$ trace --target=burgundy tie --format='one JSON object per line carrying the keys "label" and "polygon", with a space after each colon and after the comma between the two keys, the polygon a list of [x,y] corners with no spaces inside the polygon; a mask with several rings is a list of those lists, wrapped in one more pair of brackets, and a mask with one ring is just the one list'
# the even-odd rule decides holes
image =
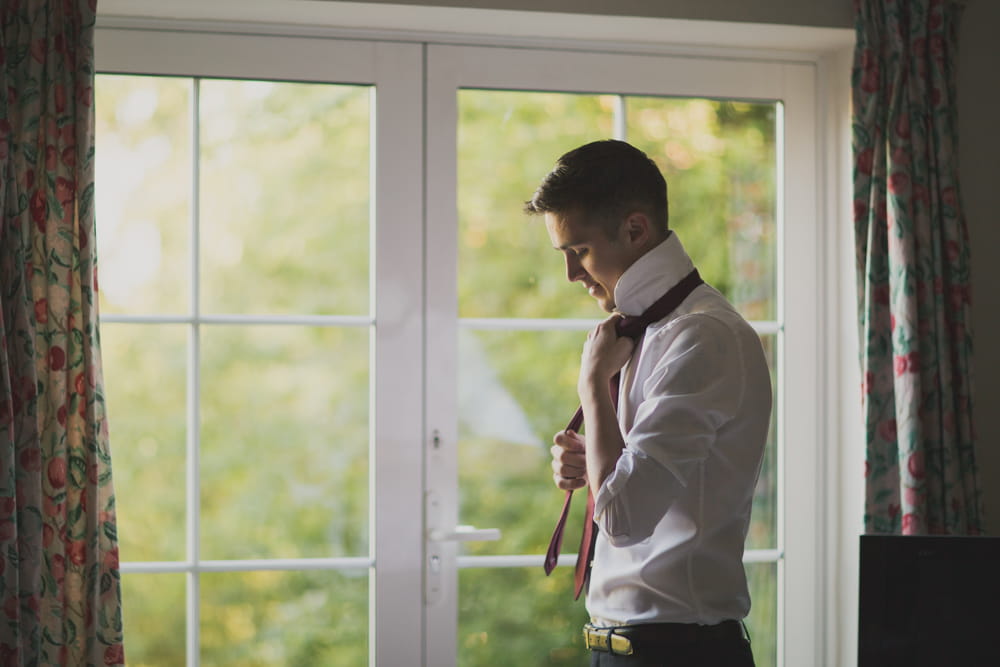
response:
{"label": "burgundy tie", "polygon": [[[616,327],[619,336],[626,336],[635,340],[641,336],[649,325],[664,318],[679,306],[695,288],[703,282],[696,268],[668,291],[639,316],[627,316],[620,319]],[[588,497],[584,527],[575,569],[575,579],[574,598],[578,599],[589,577],[591,558],[597,534],[596,525],[593,520],[594,510],[594,498],[592,489],[588,489]],[[573,491],[568,489],[565,496],[563,507],[549,545],[544,564],[546,575],[550,574],[557,564],[562,542],[563,533],[571,502]],[[583,422],[583,410],[580,406],[567,426],[567,430],[578,432]],[[611,396],[617,412],[620,372],[611,379]]]}

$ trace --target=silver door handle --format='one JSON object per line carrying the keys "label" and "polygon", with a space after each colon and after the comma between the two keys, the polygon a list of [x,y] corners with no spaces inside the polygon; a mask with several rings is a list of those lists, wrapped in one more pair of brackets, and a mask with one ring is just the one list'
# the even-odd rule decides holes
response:
{"label": "silver door handle", "polygon": [[[444,599],[446,580],[454,586],[454,571],[445,578],[445,568],[447,563],[451,563],[450,567],[454,567],[454,548],[445,546],[447,543],[497,540],[501,539],[501,531],[496,528],[480,529],[466,525],[454,526],[454,518],[444,519],[440,499],[434,491],[427,491],[425,498],[426,540],[424,589],[425,601],[428,607],[437,605]],[[449,529],[441,528],[441,524],[453,526]]]}

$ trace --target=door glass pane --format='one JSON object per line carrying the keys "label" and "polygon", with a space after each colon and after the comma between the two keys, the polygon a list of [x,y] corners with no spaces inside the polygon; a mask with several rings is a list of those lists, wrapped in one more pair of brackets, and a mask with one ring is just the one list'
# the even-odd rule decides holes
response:
{"label": "door glass pane", "polygon": [[761,335],[761,340],[770,371],[772,387],[772,413],[766,446],[753,501],[750,527],[746,541],[746,549],[774,549],[778,547],[777,524],[778,486],[777,426],[778,422],[777,379],[778,375],[777,360],[777,336],[772,334]]}
{"label": "door glass pane", "polygon": [[[495,554],[544,553],[563,502],[563,494],[551,483],[549,450],[554,432],[564,428],[577,407],[576,377],[584,331],[484,331],[462,330],[459,341],[459,405],[460,423],[459,478],[461,523],[502,528],[502,541],[462,543],[466,552],[474,555]],[[568,553],[576,550],[586,497],[580,493],[572,509],[577,517],[569,519],[564,539]]]}
{"label": "door glass pane", "polygon": [[242,327],[203,326],[202,360],[203,364],[201,454],[202,557],[212,559],[366,556],[368,552],[368,328],[273,326]]}
{"label": "door glass pane", "polygon": [[201,82],[199,114],[201,125],[201,290],[203,311],[215,313],[319,314],[366,314],[369,310],[369,135],[370,91],[368,87],[257,81],[212,80]]}
{"label": "door glass pane", "polygon": [[129,667],[181,667],[186,664],[185,622],[186,574],[163,574],[129,573],[122,576],[122,598],[124,623],[125,651]]}
{"label": "door glass pane", "polygon": [[210,573],[201,575],[201,665],[215,667],[275,667],[317,665],[368,665],[368,600],[369,578],[367,572],[304,571],[296,572],[272,571]]}
{"label": "door glass pane", "polygon": [[96,129],[96,214],[100,281],[100,309],[103,314],[138,313],[181,313],[190,310],[190,260],[191,156],[192,134],[191,114],[192,80],[166,77],[103,75],[96,77],[95,125]]}
{"label": "door glass pane", "polygon": [[777,574],[778,564],[771,562],[745,564],[752,603],[751,611],[746,620],[746,625],[751,637],[751,643],[756,667],[774,667],[777,663],[777,628],[778,619]]}
{"label": "door glass pane", "polygon": [[187,415],[186,408],[187,349],[188,328],[180,325],[106,323],[101,328],[102,355],[115,474],[114,478],[120,552],[128,561],[167,561],[183,559],[186,547],[185,518]]}
{"label": "door glass pane", "polygon": [[462,592],[459,606],[458,649],[457,664],[461,667],[496,667],[504,665],[525,665],[578,667],[589,664],[589,652],[585,649],[581,632],[583,625],[589,620],[582,602],[573,600],[572,568],[560,568],[549,579],[539,575],[541,569],[507,568],[476,568],[460,570],[459,587]]}
{"label": "door glass pane", "polygon": [[[368,555],[369,328],[285,325],[209,325],[200,320],[202,313],[278,315],[367,315],[370,309],[369,212],[372,88],[367,86],[98,75],[96,87],[98,231],[103,344],[122,556],[125,561],[179,561],[189,552],[185,521],[191,509],[200,513],[197,559],[335,557]],[[332,664],[331,649],[354,665],[367,660],[367,575],[234,573],[204,576],[202,631],[206,664]],[[125,594],[130,664],[184,665],[185,575],[129,574]],[[198,497],[195,509],[187,506],[188,422],[198,416]],[[253,661],[225,643],[245,632],[249,617],[254,628],[271,629],[248,644]],[[349,627],[346,641],[328,628]],[[156,322],[162,317],[183,319],[177,325]],[[201,299],[197,310],[190,296],[195,290]]]}
{"label": "door glass pane", "polygon": [[[583,289],[566,281],[561,256],[552,250],[542,222],[523,215],[521,208],[559,155],[589,141],[611,137],[616,113],[623,109],[627,138],[660,164],[670,187],[670,222],[706,279],[726,294],[749,320],[774,320],[777,316],[776,142],[778,110],[776,104],[704,100],[498,91],[464,90],[459,93],[458,166],[458,288],[461,325],[459,344],[459,473],[460,523],[501,528],[503,540],[462,544],[466,555],[544,554],[563,496],[552,484],[548,450],[554,433],[565,426],[577,405],[576,382],[584,330],[567,330],[560,318],[601,319],[604,315]],[[570,569],[545,580],[535,569],[477,568],[462,571],[459,590],[460,619],[459,662],[464,665],[495,664],[509,658],[511,635],[524,644],[524,662],[534,664],[554,646],[546,664],[559,664],[563,650],[574,665],[587,658],[573,648],[581,622],[561,626],[568,613],[545,605],[564,605],[571,595],[550,600],[538,590],[570,585]],[[748,548],[775,548],[777,515],[776,423],[775,414],[755,499]],[[763,638],[757,647],[758,664],[773,664],[776,615],[776,564],[748,565],[754,604],[754,622]],[[563,545],[566,553],[576,552],[581,519],[570,517]],[[762,340],[776,384],[777,335],[763,334]],[[552,318],[550,326],[518,323],[515,318]],[[551,617],[557,626],[540,632],[536,624]],[[584,499],[578,494],[573,513],[582,516]],[[509,322],[481,323],[470,318],[513,319]],[[532,626],[509,632],[523,617]],[[520,590],[533,592],[520,601]]]}
{"label": "door glass pane", "polygon": [[747,319],[772,321],[776,316],[776,255],[777,104],[691,99],[627,97],[626,101],[628,139],[657,162],[667,179],[670,225],[676,231],[706,281],[724,293]]}
{"label": "door glass pane", "polygon": [[527,219],[521,210],[558,156],[580,144],[611,136],[615,100],[612,96],[500,91],[464,90],[458,92],[459,124],[458,130],[459,314],[463,317],[595,317],[595,309],[586,292],[565,282],[558,255],[551,249],[541,219]]}
{"label": "door glass pane", "polygon": [[[564,427],[576,408],[576,375],[584,332],[568,331],[481,331],[462,329],[459,340],[459,389],[460,439],[459,463],[460,513],[463,523],[479,526],[500,526],[505,534],[502,541],[462,543],[465,553],[480,555],[545,552],[552,526],[523,521],[536,508],[551,507],[550,516],[557,517],[563,495],[552,486],[546,473],[552,434]],[[774,399],[770,432],[756,490],[747,543],[748,549],[772,549],[777,547],[777,403]],[[575,532],[581,524],[584,501],[580,499],[570,510],[580,515],[580,521],[569,518],[564,540],[567,549],[576,549]],[[776,394],[776,335],[770,334],[761,337]]]}

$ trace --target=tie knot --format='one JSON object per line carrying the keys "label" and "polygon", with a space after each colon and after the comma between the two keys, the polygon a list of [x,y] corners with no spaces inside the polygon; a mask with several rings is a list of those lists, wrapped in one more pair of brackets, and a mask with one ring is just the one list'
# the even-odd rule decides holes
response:
{"label": "tie knot", "polygon": [[617,335],[638,339],[649,325],[664,318],[677,308],[692,291],[703,282],[696,268],[686,276],[642,313],[637,316],[625,316],[618,320],[616,327]]}
{"label": "tie knot", "polygon": [[616,326],[616,330],[619,336],[630,338],[634,340],[640,337],[651,322],[647,322],[642,316],[625,316],[618,320]]}

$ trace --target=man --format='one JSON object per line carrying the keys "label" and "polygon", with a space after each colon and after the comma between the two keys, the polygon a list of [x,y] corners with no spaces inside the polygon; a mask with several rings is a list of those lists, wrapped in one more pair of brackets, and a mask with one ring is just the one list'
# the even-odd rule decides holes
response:
{"label": "man", "polygon": [[[597,141],[563,155],[524,208],[528,213],[543,214],[552,245],[564,255],[568,281],[579,281],[610,316],[589,334],[582,353],[578,387],[587,436],[568,430],[556,434],[552,450],[555,485],[564,491],[588,486],[595,500],[594,518],[599,528],[586,600],[591,622],[585,629],[593,665],[753,666],[753,658],[742,624],[751,604],[741,557],[771,413],[771,379],[758,335],[717,290],[701,282],[677,235],[668,228],[667,186],[657,166],[641,151],[622,141]],[[678,305],[645,329],[636,342],[616,332],[622,318],[639,316],[668,292],[686,286]],[[610,380],[621,370],[617,415]]]}

